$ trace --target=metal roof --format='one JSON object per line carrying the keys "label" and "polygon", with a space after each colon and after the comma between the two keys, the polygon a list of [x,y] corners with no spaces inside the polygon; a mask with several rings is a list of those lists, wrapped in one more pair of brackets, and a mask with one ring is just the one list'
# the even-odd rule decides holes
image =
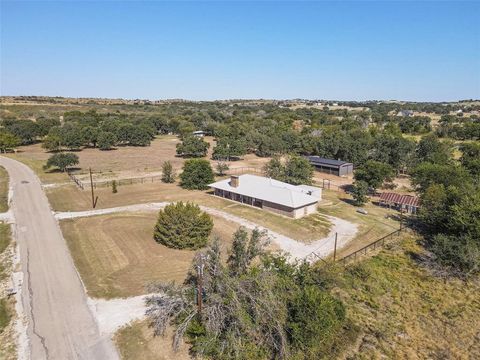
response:
{"label": "metal roof", "polygon": [[292,208],[297,208],[318,202],[321,198],[321,189],[309,186],[303,185],[296,186],[269,178],[247,174],[238,176],[238,186],[234,187],[230,185],[230,179],[226,179],[210,184],[209,187],[223,190],[242,195],[282,205]]}
{"label": "metal roof", "polygon": [[388,203],[394,203],[398,204],[411,206],[418,207],[420,206],[419,199],[418,197],[410,195],[403,195],[395,193],[390,193],[386,192],[388,193],[382,193],[380,196],[380,200],[381,200]]}
{"label": "metal roof", "polygon": [[312,164],[317,165],[322,165],[337,166],[339,167],[343,165],[354,165],[351,163],[340,160],[330,159],[324,158],[317,156],[306,156],[306,157]]}

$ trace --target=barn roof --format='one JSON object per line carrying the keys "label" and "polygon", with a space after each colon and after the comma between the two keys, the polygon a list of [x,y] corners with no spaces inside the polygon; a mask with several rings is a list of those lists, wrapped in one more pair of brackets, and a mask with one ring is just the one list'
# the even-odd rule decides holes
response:
{"label": "barn roof", "polygon": [[381,200],[388,203],[393,203],[410,206],[419,207],[420,203],[419,202],[419,198],[415,196],[409,195],[401,195],[401,194],[385,192],[380,195],[380,200]]}
{"label": "barn roof", "polygon": [[306,157],[310,162],[311,164],[316,165],[323,165],[334,166],[339,167],[343,165],[351,165],[351,163],[340,160],[339,160],[324,158],[317,156],[306,156]]}

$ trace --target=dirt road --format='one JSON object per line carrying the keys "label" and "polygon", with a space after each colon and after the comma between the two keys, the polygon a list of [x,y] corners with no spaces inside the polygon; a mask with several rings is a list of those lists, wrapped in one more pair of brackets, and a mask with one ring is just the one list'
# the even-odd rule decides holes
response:
{"label": "dirt road", "polygon": [[103,359],[118,359],[117,351],[108,336],[101,335],[97,323],[89,309],[84,289],[58,225],[52,213],[38,178],[30,168],[16,161],[0,156],[0,165],[7,169],[10,179],[10,185],[13,189],[11,208],[14,220],[14,236],[20,247],[21,268],[24,274],[22,289],[22,304],[27,323],[27,332],[29,343],[25,354],[20,353],[19,358],[42,359]]}

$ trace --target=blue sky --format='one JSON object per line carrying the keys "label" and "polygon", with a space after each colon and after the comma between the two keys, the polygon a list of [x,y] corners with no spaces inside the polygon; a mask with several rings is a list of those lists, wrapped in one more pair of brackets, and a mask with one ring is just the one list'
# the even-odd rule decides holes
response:
{"label": "blue sky", "polygon": [[198,100],[241,98],[300,98],[349,100],[388,99],[427,101],[444,101],[480,97],[480,2],[371,2],[142,2],[42,1],[26,2],[1,0],[1,95],[48,95],[53,96],[166,99],[179,98]]}

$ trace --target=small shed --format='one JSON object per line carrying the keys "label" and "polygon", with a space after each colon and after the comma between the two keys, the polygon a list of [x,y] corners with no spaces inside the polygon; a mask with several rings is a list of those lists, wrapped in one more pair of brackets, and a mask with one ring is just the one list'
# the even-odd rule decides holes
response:
{"label": "small shed", "polygon": [[314,166],[317,171],[323,172],[340,176],[344,176],[353,173],[353,164],[345,161],[324,158],[317,156],[307,156],[306,158],[309,160],[310,164]]}
{"label": "small shed", "polygon": [[206,133],[205,131],[198,130],[200,131],[193,131],[192,134],[194,136],[199,137],[203,137],[207,134]]}
{"label": "small shed", "polygon": [[392,207],[400,211],[415,214],[418,210],[420,206],[419,198],[415,196],[409,195],[403,195],[389,192],[385,192],[380,195],[379,203],[382,205],[392,208]]}

